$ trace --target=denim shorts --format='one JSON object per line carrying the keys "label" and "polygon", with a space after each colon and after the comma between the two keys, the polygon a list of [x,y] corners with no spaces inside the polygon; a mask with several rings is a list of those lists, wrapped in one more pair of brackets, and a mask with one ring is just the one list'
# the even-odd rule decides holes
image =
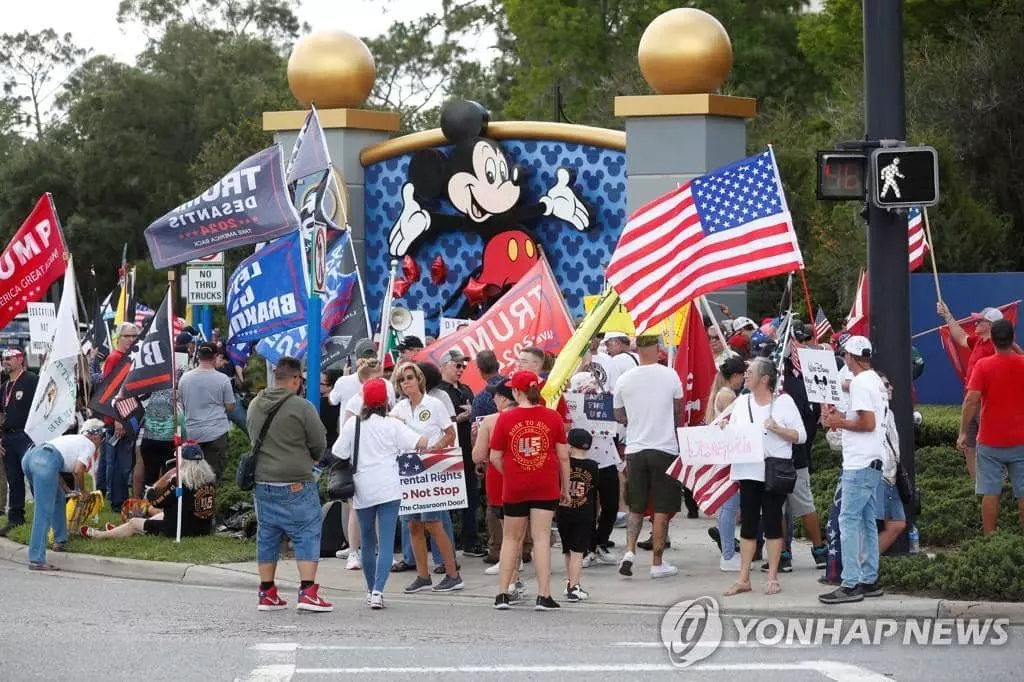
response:
{"label": "denim shorts", "polygon": [[976,492],[979,495],[996,496],[1001,494],[1004,478],[1004,470],[1008,472],[1009,477],[1013,490],[1014,497],[1018,499],[1024,498],[1024,446],[1001,448],[991,447],[978,443],[977,448],[976,469],[977,473]]}
{"label": "denim shorts", "polygon": [[443,522],[443,514],[450,513],[445,510],[437,510],[439,511],[416,513],[402,517],[407,521],[418,521],[423,523],[434,522]]}
{"label": "denim shorts", "polygon": [[906,516],[902,501],[900,498],[898,490],[895,484],[888,484],[884,478],[880,479],[875,492],[875,501],[876,519],[880,521],[888,520],[901,521],[906,521]]}
{"label": "denim shorts", "polygon": [[287,485],[272,485],[264,483],[256,483],[254,490],[256,516],[258,525],[257,534],[257,563],[272,563],[278,561],[280,548],[283,538],[288,537],[292,542],[296,561],[319,561],[321,540],[321,509],[317,484],[312,482]]}

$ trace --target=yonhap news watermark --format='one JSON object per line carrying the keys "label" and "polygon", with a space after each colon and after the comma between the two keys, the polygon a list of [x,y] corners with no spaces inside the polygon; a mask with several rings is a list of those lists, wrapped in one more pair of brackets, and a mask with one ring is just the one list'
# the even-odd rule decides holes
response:
{"label": "yonhap news watermark", "polygon": [[791,646],[879,646],[892,643],[907,646],[1001,646],[1009,641],[1010,618],[967,619],[941,618],[874,619],[851,617],[819,618],[781,617],[736,617],[720,614],[718,601],[709,595],[695,599],[680,601],[667,610],[661,621],[661,639],[672,663],[681,668],[690,666],[711,656],[725,642],[727,625],[735,632],[735,639],[729,638],[730,646],[770,647]]}

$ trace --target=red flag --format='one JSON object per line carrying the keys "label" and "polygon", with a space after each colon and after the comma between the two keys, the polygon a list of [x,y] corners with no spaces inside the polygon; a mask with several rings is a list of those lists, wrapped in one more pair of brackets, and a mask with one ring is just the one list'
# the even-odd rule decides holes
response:
{"label": "red flag", "polygon": [[868,287],[866,273],[862,269],[857,289],[852,307],[846,323],[846,331],[853,335],[857,335],[869,337],[869,310]]}
{"label": "red flag", "polygon": [[0,328],[4,327],[19,313],[26,309],[28,303],[40,300],[46,293],[48,288],[63,275],[66,267],[66,247],[51,195],[47,193],[40,198],[33,210],[0,256]]}
{"label": "red flag", "polygon": [[[952,339],[948,327],[944,326],[939,329],[942,345],[962,382],[966,387],[966,371],[971,352],[970,348],[962,347]],[[1020,300],[1000,307],[999,309],[1007,320],[1016,327],[1018,308]],[[969,337],[973,335],[978,320],[968,318],[957,321]]]}
{"label": "red flag", "polygon": [[[702,425],[713,383],[717,372],[714,358],[698,308],[691,301],[685,321],[684,331],[675,362],[675,368],[684,386],[683,402],[688,426]],[[683,464],[682,459],[677,459],[666,473],[681,482],[691,493],[703,513],[711,515],[738,490],[738,484],[730,480],[730,467],[713,465],[692,466]]]}
{"label": "red flag", "polygon": [[[489,349],[496,354],[501,374],[508,375],[515,367],[520,349],[533,345],[556,354],[572,336],[574,329],[573,322],[560,291],[546,260],[541,259],[478,320],[440,339],[419,353],[416,359],[440,365],[441,357],[450,349],[457,349],[473,361],[479,351]],[[486,386],[474,361],[467,364],[462,380],[475,392],[481,392]]]}

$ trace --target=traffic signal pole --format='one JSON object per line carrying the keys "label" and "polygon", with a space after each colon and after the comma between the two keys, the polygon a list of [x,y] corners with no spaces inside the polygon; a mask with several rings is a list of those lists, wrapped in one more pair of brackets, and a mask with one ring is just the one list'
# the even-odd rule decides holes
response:
{"label": "traffic signal pole", "polygon": [[[911,390],[912,382],[908,259],[908,224],[906,211],[891,211],[876,207],[868,200],[868,270],[871,341],[874,347],[875,367],[885,372],[895,388],[891,405],[899,432],[901,461],[913,480],[915,469]],[[866,136],[868,140],[906,140],[905,95],[903,37],[903,0],[863,0],[863,10]],[[905,539],[901,538],[894,550],[899,551]],[[871,178],[869,182],[878,182],[878,178]]]}

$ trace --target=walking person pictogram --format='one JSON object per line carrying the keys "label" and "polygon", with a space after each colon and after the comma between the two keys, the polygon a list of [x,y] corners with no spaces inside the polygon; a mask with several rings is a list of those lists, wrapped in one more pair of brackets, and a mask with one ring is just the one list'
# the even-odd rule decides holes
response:
{"label": "walking person pictogram", "polygon": [[895,157],[891,163],[881,169],[880,176],[883,184],[880,197],[885,198],[891,188],[897,199],[901,198],[901,194],[900,189],[896,181],[897,178],[904,179],[905,177],[899,170],[900,157]]}

